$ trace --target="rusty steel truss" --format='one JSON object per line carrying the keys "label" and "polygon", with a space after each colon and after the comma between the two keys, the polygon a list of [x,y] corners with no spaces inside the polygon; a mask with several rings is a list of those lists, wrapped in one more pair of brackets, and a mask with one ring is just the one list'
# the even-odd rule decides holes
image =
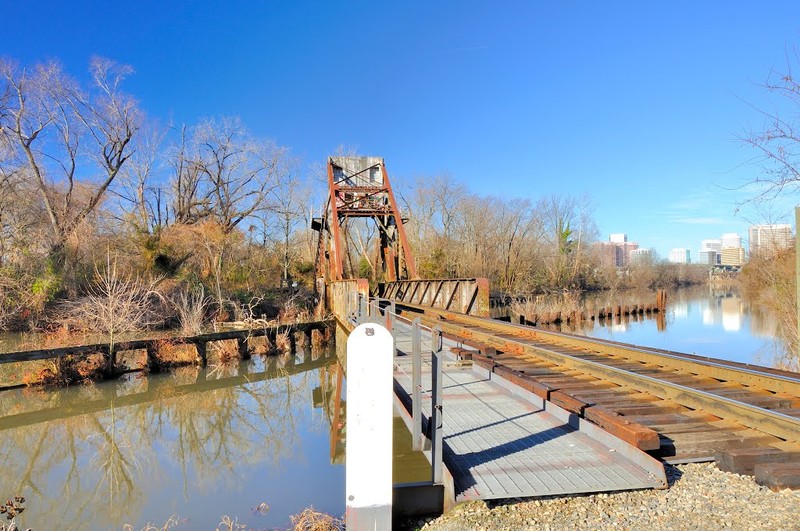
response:
{"label": "rusty steel truss", "polygon": [[328,185],[329,192],[323,217],[312,219],[312,226],[319,234],[316,262],[316,272],[318,291],[324,291],[323,283],[357,277],[356,272],[345,269],[345,259],[348,253],[348,220],[355,218],[372,218],[377,225],[379,236],[381,271],[383,278],[388,282],[417,277],[416,269],[400,213],[391,186],[383,158],[377,157],[328,157],[327,169]]}
{"label": "rusty steel truss", "polygon": [[394,300],[400,303],[404,303],[418,305],[470,315],[485,317],[489,317],[489,284],[487,278],[468,278],[466,279],[444,279],[408,280],[389,282],[382,286],[380,297]]}

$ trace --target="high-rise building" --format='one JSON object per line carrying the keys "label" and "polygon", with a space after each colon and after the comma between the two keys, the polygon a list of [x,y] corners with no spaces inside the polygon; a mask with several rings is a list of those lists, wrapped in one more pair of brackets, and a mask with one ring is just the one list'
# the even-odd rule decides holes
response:
{"label": "high-rise building", "polygon": [[750,255],[753,256],[759,255],[772,254],[780,250],[791,247],[793,242],[791,225],[785,224],[774,224],[772,225],[754,225],[750,227],[749,232]]}
{"label": "high-rise building", "polygon": [[618,248],[616,244],[609,242],[595,242],[594,248],[599,258],[600,264],[604,267],[618,267],[617,263],[618,261],[617,255],[618,253]]}
{"label": "high-rise building", "polygon": [[696,263],[706,265],[711,265],[711,266],[719,264],[719,254],[716,250],[702,249],[698,253],[698,258]]}
{"label": "high-rise building", "polygon": [[736,233],[724,233],[721,238],[721,249],[730,248],[742,248],[741,237]]}
{"label": "high-rise building", "polygon": [[685,248],[675,248],[670,251],[669,256],[669,262],[674,263],[690,263],[690,250]]}
{"label": "high-rise building", "polygon": [[707,240],[702,240],[701,245],[701,251],[709,251],[711,250],[719,252],[722,248],[722,239],[705,239]]}
{"label": "high-rise building", "polygon": [[619,254],[621,262],[620,267],[623,267],[629,265],[631,258],[632,253],[639,250],[639,244],[635,242],[627,242],[622,244],[618,244]]}
{"label": "high-rise building", "polygon": [[744,262],[744,248],[740,247],[723,247],[719,254],[720,259],[719,264],[723,266],[741,266]]}
{"label": "high-rise building", "polygon": [[651,249],[647,248],[638,248],[630,251],[629,255],[630,263],[633,264],[640,264],[647,263],[651,261],[653,256]]}
{"label": "high-rise building", "polygon": [[638,242],[627,242],[627,235],[623,234],[611,234],[608,242],[598,242],[594,244],[595,248],[599,254],[601,263],[604,267],[624,267],[628,265],[630,252],[638,248]]}

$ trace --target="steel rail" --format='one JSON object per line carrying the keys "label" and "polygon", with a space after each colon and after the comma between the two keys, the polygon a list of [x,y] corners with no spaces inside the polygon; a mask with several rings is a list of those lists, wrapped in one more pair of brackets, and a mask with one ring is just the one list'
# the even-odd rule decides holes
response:
{"label": "steel rail", "polygon": [[800,379],[800,375],[797,372],[761,366],[744,362],[740,362],[715,358],[701,355],[675,351],[653,347],[641,347],[614,340],[593,338],[567,332],[546,331],[542,330],[543,334],[554,334],[558,336],[573,337],[579,339],[584,338],[597,341],[604,345],[604,344],[619,346],[625,348],[632,348],[642,350],[648,353],[659,355],[663,354],[670,357],[695,362],[702,364],[715,364],[725,368],[740,369],[747,371],[752,371],[764,375],[773,375],[794,380]]}
{"label": "steel rail", "polygon": [[562,333],[532,329],[521,325],[488,319],[462,315],[457,313],[402,303],[397,303],[415,311],[436,315],[446,319],[488,328],[527,339],[539,340],[575,349],[591,351],[596,353],[623,357],[630,360],[683,370],[691,374],[706,376],[723,381],[736,382],[746,386],[755,387],[776,393],[786,393],[800,398],[800,374],[796,377],[783,373],[779,374],[759,370],[755,367],[741,367],[729,365],[722,360],[698,359],[673,352],[649,350],[641,347],[606,341],[596,338],[578,337]]}
{"label": "steel rail", "polygon": [[[446,332],[456,336],[472,339],[503,351],[530,354],[545,360],[602,378],[617,384],[647,392],[662,399],[669,399],[693,409],[700,409],[724,419],[734,420],[743,425],[790,442],[800,442],[800,419],[776,411],[765,409],[733,399],[618,368],[572,355],[553,351],[514,339],[499,337],[491,332],[499,330],[508,330],[508,323],[501,323],[504,327],[498,327],[497,322],[436,310],[434,312],[446,320],[435,320],[426,313],[426,318],[434,322]],[[449,321],[461,321],[462,325]],[[466,328],[464,324],[475,328]]]}

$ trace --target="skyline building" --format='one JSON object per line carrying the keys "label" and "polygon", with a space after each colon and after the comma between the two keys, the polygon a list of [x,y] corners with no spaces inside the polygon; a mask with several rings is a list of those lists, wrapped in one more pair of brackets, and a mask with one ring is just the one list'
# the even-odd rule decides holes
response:
{"label": "skyline building", "polygon": [[696,263],[706,265],[715,266],[719,265],[728,266],[741,266],[744,261],[744,250],[741,237],[738,233],[725,233],[719,238],[705,239],[701,241],[701,248],[698,253],[698,257]]}
{"label": "skyline building", "polygon": [[766,253],[768,255],[773,254],[780,250],[789,248],[793,243],[792,230],[791,225],[785,224],[773,224],[771,225],[752,225],[749,230],[749,237],[750,255],[753,256]]}
{"label": "skyline building", "polygon": [[738,233],[724,233],[721,238],[721,249],[730,248],[742,248],[742,240]]}
{"label": "skyline building", "polygon": [[732,266],[737,267],[743,265],[745,256],[743,247],[723,247],[719,255],[719,264],[723,266]]}
{"label": "skyline building", "polygon": [[630,251],[629,254],[629,259],[631,264],[641,264],[649,262],[653,256],[652,250],[648,248],[638,248]]}
{"label": "skyline building", "polygon": [[712,249],[708,250],[700,250],[698,253],[698,258],[696,263],[700,264],[713,266],[718,264],[718,258],[720,253]]}
{"label": "skyline building", "polygon": [[690,254],[690,250],[686,248],[675,248],[670,251],[668,260],[672,263],[682,263],[686,264],[691,262]]}
{"label": "skyline building", "polygon": [[601,263],[605,267],[624,267],[628,265],[630,261],[629,256],[632,251],[638,249],[639,245],[635,242],[627,242],[627,234],[619,233],[614,234],[610,234],[608,242],[597,242],[593,245],[599,254]]}
{"label": "skyline building", "polygon": [[722,239],[706,239],[701,241],[701,250],[706,251],[712,250],[717,252],[721,251],[722,247]]}

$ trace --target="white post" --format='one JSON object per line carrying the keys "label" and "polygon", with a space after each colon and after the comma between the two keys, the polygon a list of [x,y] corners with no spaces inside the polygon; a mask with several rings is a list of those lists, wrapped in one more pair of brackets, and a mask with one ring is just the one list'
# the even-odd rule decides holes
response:
{"label": "white post", "polygon": [[393,338],[386,328],[377,323],[367,323],[357,326],[347,340],[347,377],[346,394],[347,416],[346,467],[346,529],[351,530],[382,530],[391,528],[392,499],[392,440],[393,418]]}

